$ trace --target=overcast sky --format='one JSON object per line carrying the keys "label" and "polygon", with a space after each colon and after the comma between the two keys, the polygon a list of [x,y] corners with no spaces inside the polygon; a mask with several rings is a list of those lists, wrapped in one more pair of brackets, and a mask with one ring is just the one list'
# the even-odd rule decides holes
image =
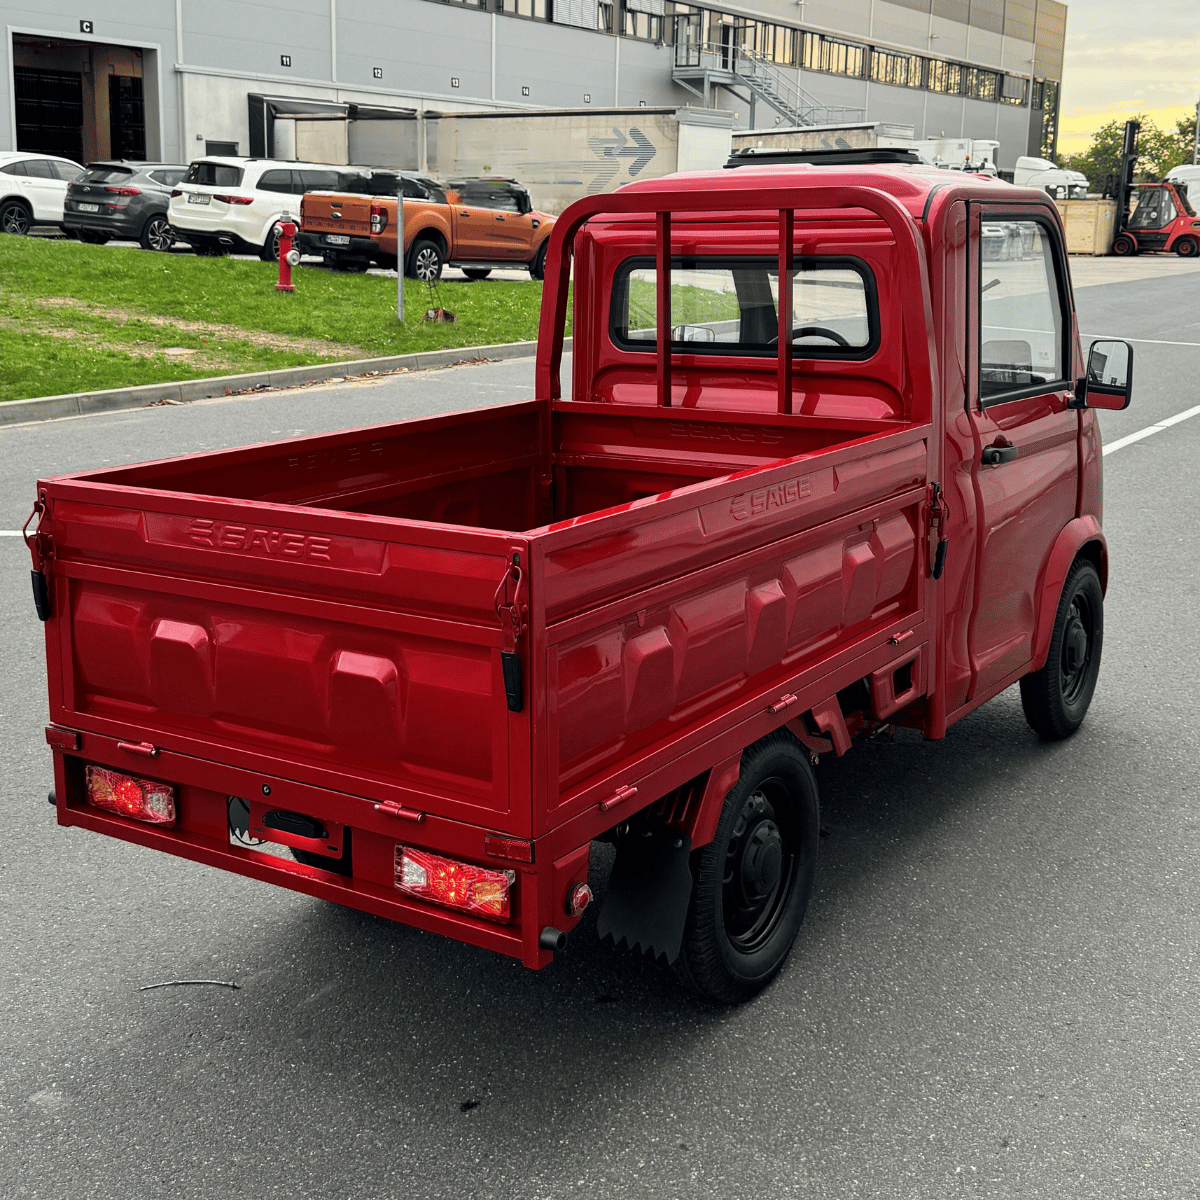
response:
{"label": "overcast sky", "polygon": [[1139,112],[1147,113],[1161,129],[1173,129],[1176,120],[1189,114],[1200,93],[1200,0],[1159,0],[1145,5],[1127,0],[1068,0],[1068,17],[1058,145],[1059,152],[1069,154],[1085,149],[1096,129],[1114,118],[1127,119]]}

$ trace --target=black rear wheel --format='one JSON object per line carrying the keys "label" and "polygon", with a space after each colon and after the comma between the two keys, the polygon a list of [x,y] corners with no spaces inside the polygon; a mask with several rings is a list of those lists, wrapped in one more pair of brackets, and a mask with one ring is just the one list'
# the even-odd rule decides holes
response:
{"label": "black rear wheel", "polygon": [[86,244],[99,245],[105,245],[110,239],[111,235],[84,229],[78,229],[77,234],[80,241]]}
{"label": "black rear wheel", "polygon": [[819,830],[819,808],[816,785],[808,757],[791,735],[780,731],[751,746],[743,753],[739,783],[727,795],[714,839],[692,855],[693,889],[677,972],[688,985],[707,998],[720,1003],[739,1003],[759,992],[778,973],[790,951],[804,916],[813,885]]}
{"label": "black rear wheel", "polygon": [[477,281],[485,279],[491,274],[491,269],[475,268],[463,268],[463,273],[466,278],[473,281]]}
{"label": "black rear wheel", "polygon": [[1073,734],[1082,722],[1092,699],[1099,672],[1103,638],[1103,596],[1098,571],[1090,561],[1079,559],[1073,565],[1064,584],[1057,611],[1046,662],[1041,669],[1022,678],[1020,684],[1023,710],[1030,727],[1046,741],[1061,740]]}

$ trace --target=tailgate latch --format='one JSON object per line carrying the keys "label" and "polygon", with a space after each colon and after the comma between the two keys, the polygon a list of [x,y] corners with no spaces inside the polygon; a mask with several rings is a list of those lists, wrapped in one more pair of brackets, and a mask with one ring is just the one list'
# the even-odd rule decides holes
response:
{"label": "tailgate latch", "polygon": [[[44,493],[35,503],[22,529],[22,536],[32,556],[33,566],[31,577],[35,608],[39,621],[46,622],[52,614],[52,605],[49,584],[44,568],[45,564],[53,555],[53,548],[48,534],[42,531],[42,519],[45,512]],[[33,532],[29,534],[29,526],[36,516],[39,521]]]}
{"label": "tailgate latch", "polygon": [[[522,667],[519,651],[519,641],[524,629],[524,612],[521,595],[524,578],[518,552],[513,552],[511,564],[499,584],[495,597],[495,609],[505,636],[505,647],[501,653],[503,679],[508,710],[520,713],[523,709],[523,686]],[[510,584],[512,595],[509,599]]]}
{"label": "tailgate latch", "polygon": [[929,546],[930,550],[930,574],[932,579],[939,580],[944,570],[948,541],[944,528],[947,510],[941,485],[937,482],[931,482],[928,516],[930,528]]}

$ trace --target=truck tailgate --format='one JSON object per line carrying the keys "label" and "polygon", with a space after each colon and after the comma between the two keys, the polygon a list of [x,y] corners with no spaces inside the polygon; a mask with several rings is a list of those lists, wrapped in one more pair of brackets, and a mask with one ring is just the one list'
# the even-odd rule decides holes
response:
{"label": "truck tailgate", "polygon": [[315,193],[305,193],[303,200],[301,229],[309,233],[327,233],[366,237],[370,235],[370,215],[372,203],[377,203],[371,197],[353,194]]}
{"label": "truck tailgate", "polygon": [[50,500],[54,621],[50,622],[51,719],[58,723],[313,783],[515,833],[525,833],[530,813],[510,805],[510,735],[529,743],[525,716],[507,711],[501,668],[502,637],[494,597],[512,554],[524,547],[510,536],[428,524],[419,527],[375,517],[189,496],[60,480],[42,485]]}

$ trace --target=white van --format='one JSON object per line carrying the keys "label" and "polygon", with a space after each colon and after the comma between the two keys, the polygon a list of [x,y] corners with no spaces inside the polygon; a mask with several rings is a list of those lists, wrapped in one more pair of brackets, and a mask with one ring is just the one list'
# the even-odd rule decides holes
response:
{"label": "white van", "polygon": [[[1188,193],[1188,198],[1193,208],[1200,208],[1200,165],[1187,164],[1175,167],[1165,176],[1165,180],[1176,184]],[[1192,187],[1196,187],[1196,193],[1193,197],[1190,191]]]}
{"label": "white van", "polygon": [[1080,199],[1085,197],[1088,189],[1088,178],[1080,172],[1061,168],[1051,161],[1043,158],[1022,155],[1016,159],[1013,181],[1014,185],[1038,188],[1045,191],[1055,199]]}
{"label": "white van", "polygon": [[232,250],[257,253],[265,262],[278,261],[279,224],[285,217],[299,223],[301,197],[308,191],[338,191],[340,179],[347,169],[335,165],[236,157],[208,157],[192,162],[185,177],[172,192],[168,213],[171,228],[199,254],[217,255]]}

